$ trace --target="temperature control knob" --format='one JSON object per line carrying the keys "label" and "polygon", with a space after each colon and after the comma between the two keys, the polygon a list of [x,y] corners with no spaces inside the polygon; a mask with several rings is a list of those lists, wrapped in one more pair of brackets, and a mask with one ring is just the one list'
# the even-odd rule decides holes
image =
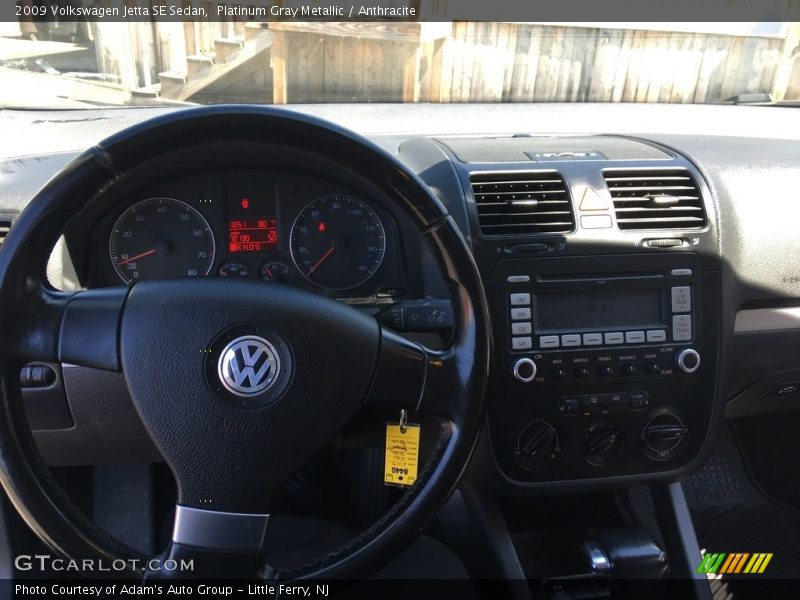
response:
{"label": "temperature control knob", "polygon": [[513,377],[518,381],[522,383],[530,383],[536,377],[537,371],[536,363],[531,358],[519,358],[514,364],[511,370]]}
{"label": "temperature control knob", "polygon": [[658,410],[651,414],[646,421],[641,433],[641,439],[645,453],[651,458],[657,460],[669,460],[675,457],[688,439],[689,432],[684,417],[675,409],[667,407]]}
{"label": "temperature control knob", "polygon": [[680,350],[676,355],[675,362],[676,367],[686,373],[693,373],[697,371],[700,365],[700,356],[698,352],[691,348]]}
{"label": "temperature control knob", "polygon": [[524,427],[518,437],[515,452],[515,461],[526,470],[535,471],[543,470],[559,460],[564,450],[564,435],[551,423],[541,420],[537,420]]}
{"label": "temperature control knob", "polygon": [[603,466],[608,464],[621,454],[623,448],[621,431],[615,426],[607,423],[597,423],[588,428],[584,435],[584,452],[586,460],[593,465]]}

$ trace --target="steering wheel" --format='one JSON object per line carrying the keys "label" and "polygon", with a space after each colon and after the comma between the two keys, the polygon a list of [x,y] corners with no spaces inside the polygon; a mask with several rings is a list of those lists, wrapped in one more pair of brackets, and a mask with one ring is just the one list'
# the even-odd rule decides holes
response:
{"label": "steering wheel", "polygon": [[[175,477],[178,495],[172,540],[164,557],[197,559],[204,575],[293,578],[362,576],[373,572],[414,539],[454,489],[475,445],[482,418],[491,340],[486,300],[477,267],[452,218],[416,175],[375,144],[333,124],[297,113],[268,107],[226,106],[176,111],[124,130],[83,153],[47,183],[17,220],[0,251],[0,477],[10,500],[34,532],[55,551],[69,559],[122,560],[133,565],[149,560],[99,529],[65,495],[41,458],[27,423],[19,385],[19,369],[30,361],[50,361],[122,372],[138,415]],[[128,287],[96,289],[70,293],[55,290],[44,275],[49,253],[69,220],[106,191],[129,179],[154,155],[167,156],[193,145],[212,145],[221,142],[278,144],[287,151],[330,159],[390,200],[412,222],[430,248],[451,293],[455,319],[454,332],[446,350],[434,350],[406,340],[350,306],[306,291],[275,284],[266,291],[263,283],[205,278],[144,281]],[[265,567],[262,554],[272,492],[335,437],[367,405],[428,412],[442,425],[433,458],[421,468],[417,481],[379,521],[341,547],[297,568],[276,573]],[[124,575],[142,577],[133,566]],[[252,377],[242,375],[247,366],[254,366]],[[237,395],[237,383],[250,388]]]}

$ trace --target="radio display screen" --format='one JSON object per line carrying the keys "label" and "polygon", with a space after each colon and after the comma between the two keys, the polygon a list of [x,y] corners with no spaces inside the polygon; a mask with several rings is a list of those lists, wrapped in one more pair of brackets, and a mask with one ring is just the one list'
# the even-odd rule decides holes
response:
{"label": "radio display screen", "polygon": [[578,331],[657,327],[663,326],[661,301],[663,293],[659,290],[630,290],[628,291],[548,293],[536,294],[537,304],[536,316],[537,332],[556,331]]}

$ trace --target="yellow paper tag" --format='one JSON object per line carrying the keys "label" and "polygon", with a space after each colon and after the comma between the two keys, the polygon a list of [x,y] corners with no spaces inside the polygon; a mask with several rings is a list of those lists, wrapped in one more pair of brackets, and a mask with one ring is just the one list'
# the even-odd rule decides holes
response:
{"label": "yellow paper tag", "polygon": [[387,423],[386,436],[385,469],[384,482],[388,485],[411,486],[417,478],[419,452],[420,425],[416,424],[406,424],[404,434],[398,423]]}

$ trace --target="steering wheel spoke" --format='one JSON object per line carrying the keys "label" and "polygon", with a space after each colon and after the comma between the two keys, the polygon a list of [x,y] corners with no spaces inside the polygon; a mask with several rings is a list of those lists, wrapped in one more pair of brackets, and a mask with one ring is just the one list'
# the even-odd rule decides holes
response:
{"label": "steering wheel spoke", "polygon": [[172,537],[172,543],[215,551],[238,552],[246,553],[261,551],[270,514],[237,513],[209,510],[177,504]]}
{"label": "steering wheel spoke", "polygon": [[119,352],[119,323],[128,288],[108,288],[70,293],[57,292],[38,286],[25,294],[25,300],[15,320],[16,327],[12,329],[5,343],[7,354],[23,362],[59,362],[72,365],[90,367],[113,371],[120,371]]}
{"label": "steering wheel spoke", "polygon": [[381,326],[380,339],[380,351],[371,389],[365,400],[365,406],[387,407],[411,410],[417,410],[421,404],[427,377],[429,349],[406,339],[389,329]]}
{"label": "steering wheel spoke", "polygon": [[425,412],[446,420],[452,420],[458,413],[457,397],[460,391],[458,364],[458,349],[434,350],[408,340],[389,329],[381,327],[381,348],[372,387],[365,401],[365,407],[386,407]]}
{"label": "steering wheel spoke", "polygon": [[199,577],[206,579],[259,579],[265,576],[265,563],[262,555],[269,514],[239,513],[210,510],[178,504],[175,509],[175,517],[171,539],[166,550],[155,563],[162,565],[172,565],[172,569],[149,569],[144,579],[188,579]]}
{"label": "steering wheel spoke", "polygon": [[119,328],[123,308],[129,288],[118,287],[86,291],[77,293],[71,297],[64,308],[60,329],[58,348],[58,360],[63,363],[114,371],[121,371],[119,352]]}

